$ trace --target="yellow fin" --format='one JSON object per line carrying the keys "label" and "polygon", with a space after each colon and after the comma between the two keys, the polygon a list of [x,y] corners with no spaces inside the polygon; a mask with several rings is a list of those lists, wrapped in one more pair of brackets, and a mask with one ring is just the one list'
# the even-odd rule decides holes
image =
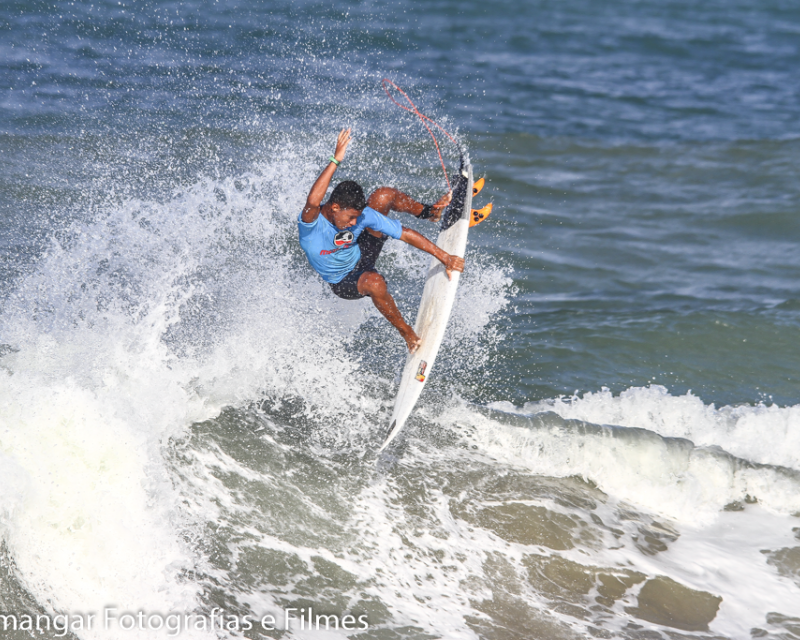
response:
{"label": "yellow fin", "polygon": [[473,197],[477,195],[482,189],[484,185],[485,181],[485,178],[481,178],[474,182],[473,187]]}
{"label": "yellow fin", "polygon": [[475,226],[484,220],[492,212],[493,204],[489,203],[482,208],[478,210],[473,209],[471,213],[469,226],[471,227]]}

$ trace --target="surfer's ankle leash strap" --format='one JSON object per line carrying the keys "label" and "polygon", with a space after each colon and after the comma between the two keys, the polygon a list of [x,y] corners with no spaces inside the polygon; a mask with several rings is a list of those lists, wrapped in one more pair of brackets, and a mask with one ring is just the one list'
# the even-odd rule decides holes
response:
{"label": "surfer's ankle leash strap", "polygon": [[423,209],[421,213],[417,217],[420,219],[428,219],[432,217],[432,211],[433,205],[427,204],[423,204]]}

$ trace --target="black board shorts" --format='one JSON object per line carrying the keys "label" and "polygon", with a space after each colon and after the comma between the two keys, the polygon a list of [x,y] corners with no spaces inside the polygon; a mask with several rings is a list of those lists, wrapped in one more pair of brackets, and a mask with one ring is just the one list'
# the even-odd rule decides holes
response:
{"label": "black board shorts", "polygon": [[357,240],[361,253],[360,259],[349,273],[338,283],[328,283],[334,294],[341,298],[348,300],[360,299],[367,296],[359,294],[357,284],[361,275],[366,272],[375,272],[375,263],[388,236],[375,237],[365,229]]}

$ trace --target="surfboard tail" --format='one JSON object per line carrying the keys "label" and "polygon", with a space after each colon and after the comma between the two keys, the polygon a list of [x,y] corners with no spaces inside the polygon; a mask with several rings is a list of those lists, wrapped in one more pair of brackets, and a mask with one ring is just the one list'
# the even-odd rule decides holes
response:
{"label": "surfboard tail", "polygon": [[460,219],[469,214],[471,203],[472,173],[468,158],[462,152],[460,169],[457,177],[453,184],[453,194],[451,202],[443,212],[441,226],[441,231],[445,231],[451,227]]}

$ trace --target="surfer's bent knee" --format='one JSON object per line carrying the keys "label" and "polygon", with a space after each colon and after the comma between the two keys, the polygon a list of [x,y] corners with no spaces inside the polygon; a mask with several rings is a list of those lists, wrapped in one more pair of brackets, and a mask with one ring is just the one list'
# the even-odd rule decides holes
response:
{"label": "surfer's bent knee", "polygon": [[360,294],[371,296],[375,294],[381,294],[387,290],[385,279],[379,273],[372,271],[368,272],[364,272],[360,277],[358,281],[358,290]]}

